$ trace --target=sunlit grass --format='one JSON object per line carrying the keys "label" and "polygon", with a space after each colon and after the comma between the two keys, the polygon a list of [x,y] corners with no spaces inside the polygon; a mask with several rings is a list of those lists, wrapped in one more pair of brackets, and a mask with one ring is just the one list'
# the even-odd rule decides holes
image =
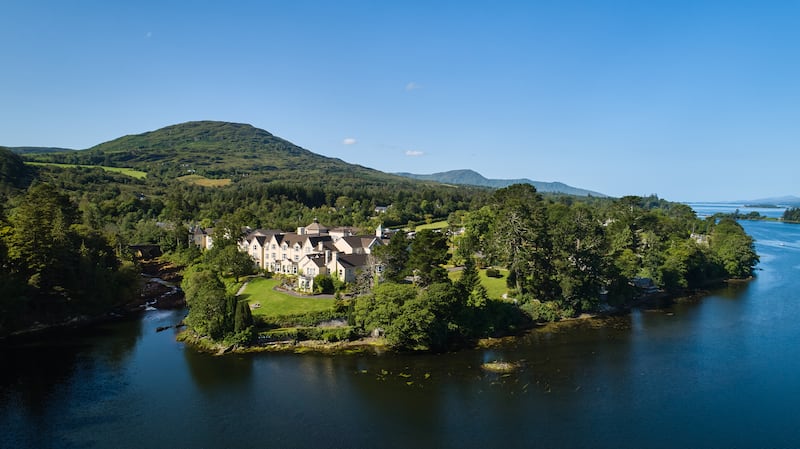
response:
{"label": "sunlit grass", "polygon": [[448,221],[438,221],[436,222],[428,223],[417,226],[415,229],[418,232],[422,230],[427,229],[434,230],[445,229],[449,227]]}
{"label": "sunlit grass", "polygon": [[249,282],[240,298],[246,300],[252,305],[260,304],[260,307],[252,309],[252,314],[272,317],[277,316],[301,314],[329,310],[334,306],[334,298],[298,297],[274,290],[280,281],[273,279],[258,278]]}
{"label": "sunlit grass", "polygon": [[232,180],[227,178],[223,179],[212,179],[199,175],[186,175],[176,178],[180,181],[204,187],[222,187],[227,186],[231,184]]}
{"label": "sunlit grass", "polygon": [[[479,270],[479,275],[482,285],[487,289],[487,296],[491,299],[502,299],[503,294],[507,293],[508,289],[506,284],[506,280],[508,276],[508,270],[503,269],[499,269],[501,277],[497,278],[489,277],[486,274],[486,270]],[[449,274],[450,279],[455,282],[461,277],[461,271],[451,271]]]}

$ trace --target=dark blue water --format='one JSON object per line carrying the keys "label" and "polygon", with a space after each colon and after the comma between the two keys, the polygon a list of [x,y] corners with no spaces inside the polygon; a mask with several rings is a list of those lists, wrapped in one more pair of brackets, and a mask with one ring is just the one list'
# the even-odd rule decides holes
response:
{"label": "dark blue water", "polygon": [[[762,262],[755,282],[721,288],[704,299],[651,310],[638,310],[626,317],[565,323],[536,330],[524,338],[493,348],[439,355],[325,356],[284,354],[214,357],[196,353],[175,342],[171,331],[156,333],[154,328],[180,321],[180,312],[149,312],[142,320],[105,326],[97,333],[2,352],[0,360],[0,448],[33,447],[280,447],[722,447],[800,447],[800,226],[768,222],[742,222],[756,240]],[[483,372],[479,364],[497,359],[524,362],[524,368],[510,376]]]}
{"label": "dark blue water", "polygon": [[719,213],[732,213],[737,210],[744,215],[754,212],[758,212],[761,216],[773,218],[778,218],[782,217],[787,207],[776,207],[772,208],[756,207],[748,207],[744,204],[720,203],[686,203],[696,212],[699,217],[704,218]]}

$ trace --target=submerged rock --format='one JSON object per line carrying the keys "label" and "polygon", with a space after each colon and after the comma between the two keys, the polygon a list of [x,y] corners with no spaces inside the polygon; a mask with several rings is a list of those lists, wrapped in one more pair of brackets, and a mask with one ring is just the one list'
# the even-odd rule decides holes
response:
{"label": "submerged rock", "polygon": [[494,372],[503,373],[507,373],[515,371],[521,368],[523,365],[519,362],[494,361],[481,364],[481,368],[487,371]]}

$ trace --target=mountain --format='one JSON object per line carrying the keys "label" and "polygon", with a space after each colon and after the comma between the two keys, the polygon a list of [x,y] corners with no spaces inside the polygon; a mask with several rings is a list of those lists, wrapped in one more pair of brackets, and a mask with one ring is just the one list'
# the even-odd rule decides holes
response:
{"label": "mountain", "polygon": [[29,160],[61,163],[131,168],[147,172],[148,176],[163,179],[172,179],[191,174],[210,178],[255,181],[299,181],[318,184],[332,179],[340,184],[356,180],[360,184],[380,184],[409,182],[400,177],[316,154],[270,133],[247,124],[212,121],[196,121],[169,126],[153,131],[121,137],[84,150],[55,153],[28,155]]}
{"label": "mountain", "polygon": [[772,205],[795,206],[800,206],[800,197],[790,195],[786,196],[774,197],[751,200],[743,201],[738,201],[734,203],[739,203],[751,205],[755,205],[757,204],[762,205],[767,204]]}
{"label": "mountain", "polygon": [[501,188],[516,184],[530,184],[536,187],[537,191],[545,193],[560,193],[578,196],[585,196],[606,197],[607,195],[600,193],[570,186],[560,182],[548,182],[534,181],[526,178],[520,179],[489,179],[472,170],[465,169],[437,173],[426,175],[406,173],[394,173],[400,176],[419,180],[432,181],[448,184],[468,185],[495,188]]}

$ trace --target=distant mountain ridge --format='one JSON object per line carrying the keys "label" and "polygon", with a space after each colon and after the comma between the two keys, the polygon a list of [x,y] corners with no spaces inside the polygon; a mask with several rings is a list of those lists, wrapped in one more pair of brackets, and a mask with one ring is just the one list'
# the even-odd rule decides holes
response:
{"label": "distant mountain ridge", "polygon": [[526,178],[516,179],[489,179],[474,170],[466,169],[461,169],[424,175],[401,172],[395,174],[401,176],[418,180],[433,181],[448,184],[453,184],[468,185],[495,188],[501,188],[516,184],[532,184],[539,192],[554,193],[561,193],[570,195],[581,196],[608,197],[607,195],[597,192],[575,187],[559,182],[550,182],[534,181]]}
{"label": "distant mountain ridge", "polygon": [[800,206],[800,197],[790,195],[758,199],[732,202],[732,203],[755,204],[764,204],[781,205],[796,206]]}

